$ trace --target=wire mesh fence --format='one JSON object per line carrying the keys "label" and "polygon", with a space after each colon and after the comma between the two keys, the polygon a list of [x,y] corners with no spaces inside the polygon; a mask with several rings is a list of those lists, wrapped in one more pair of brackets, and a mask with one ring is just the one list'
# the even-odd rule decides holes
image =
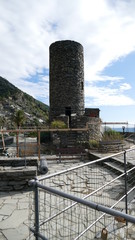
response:
{"label": "wire mesh fence", "polygon": [[13,158],[18,157],[23,157],[38,156],[38,150],[39,152],[38,145],[37,137],[31,137],[24,132],[25,133],[12,132],[12,136],[3,137],[3,141],[0,147],[1,150],[1,154],[0,155],[4,157],[4,156],[7,157]]}
{"label": "wire mesh fence", "polygon": [[[130,155],[130,151],[126,151],[121,153],[113,155],[113,157],[107,157],[88,163],[82,164],[60,172],[51,174],[45,177],[39,178],[39,181],[42,186],[46,186],[63,192],[94,203],[98,205],[104,205],[110,209],[112,208],[128,214],[128,204],[131,200],[134,191],[135,181],[134,175],[135,171],[133,164],[134,160],[134,154]],[[31,229],[35,228],[37,225],[36,233],[39,228],[39,234],[42,234],[41,239],[95,239],[101,238],[101,234],[105,234],[104,231],[108,235],[108,239],[131,239],[127,237],[126,222],[124,219],[118,219],[111,215],[106,214],[91,208],[87,206],[67,198],[62,197],[57,194],[52,194],[49,190],[47,191],[39,187],[38,190],[38,199],[35,200],[35,196],[32,191],[30,195],[29,214],[29,221]],[[10,156],[22,156],[22,157],[34,155],[39,156],[40,154],[39,150],[40,146],[37,138],[28,140],[25,133],[14,136],[14,143],[8,147],[8,152]],[[38,203],[38,217],[36,215],[37,207],[35,207],[36,200]],[[34,239],[34,235],[30,232],[29,239]],[[35,221],[36,217],[38,220],[38,225]]]}
{"label": "wire mesh fence", "polygon": [[[49,153],[56,152],[60,147],[61,149],[61,143],[59,137],[58,132],[65,135],[61,135],[61,139],[62,143],[64,141],[69,144],[74,140],[75,148],[82,148],[83,149],[91,146],[92,142],[90,145],[88,138],[87,141],[81,140],[81,137],[78,138],[77,136],[81,136],[80,130],[78,129],[74,129],[74,131],[69,129],[38,129],[34,128],[36,129],[15,129],[7,130],[1,129],[0,135],[2,138],[0,141],[0,155],[8,157],[23,157],[38,156],[39,160],[40,159],[40,155],[41,153],[45,153],[49,151]],[[114,149],[117,151],[121,151],[122,149],[126,149],[130,147],[130,141],[129,141],[125,143],[127,144],[120,144],[116,143],[112,144],[113,152],[115,152]],[[128,136],[130,136],[131,144],[134,143],[134,135],[135,137],[134,131],[133,133]],[[81,129],[81,133],[82,132],[86,133],[88,130],[87,126],[86,128]],[[111,150],[109,146],[105,148],[108,153],[110,149]],[[64,140],[65,139],[66,139],[68,134],[69,134],[68,138],[70,139]],[[99,143],[97,141],[97,148]],[[51,139],[52,134],[53,138]],[[56,138],[55,140],[55,136],[56,134]]]}
{"label": "wire mesh fence", "polygon": [[[129,163],[127,164],[128,151],[121,154],[115,154],[114,157],[119,156],[119,162],[117,158],[118,165],[116,167],[116,159],[112,161],[112,157],[107,158],[107,157],[62,171],[58,173],[54,173],[38,179],[40,184],[38,192],[38,225],[40,234],[43,236],[41,239],[91,239],[130,239],[127,235],[127,223],[125,218],[115,217],[109,214],[109,215],[102,212],[79,203],[68,198],[63,197],[58,194],[55,194],[50,191],[51,188],[70,195],[90,202],[94,202],[97,206],[102,205],[108,208],[127,214],[128,212],[128,205],[132,199],[134,192],[134,179],[135,167]],[[35,212],[37,212],[35,205],[35,200],[34,193],[31,193],[30,202],[30,225],[32,230],[35,223]],[[33,235],[30,235],[30,239],[33,239]],[[47,190],[41,186],[48,187]],[[109,238],[105,238],[105,233],[106,235]]]}

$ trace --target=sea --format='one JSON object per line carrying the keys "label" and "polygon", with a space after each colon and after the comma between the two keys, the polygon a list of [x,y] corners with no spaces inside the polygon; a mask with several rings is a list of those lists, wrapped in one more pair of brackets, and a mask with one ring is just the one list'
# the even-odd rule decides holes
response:
{"label": "sea", "polygon": [[[135,133],[135,128],[133,127],[131,128],[125,127],[124,132],[128,132]],[[112,128],[112,130],[114,130],[118,132],[123,132],[123,128]]]}

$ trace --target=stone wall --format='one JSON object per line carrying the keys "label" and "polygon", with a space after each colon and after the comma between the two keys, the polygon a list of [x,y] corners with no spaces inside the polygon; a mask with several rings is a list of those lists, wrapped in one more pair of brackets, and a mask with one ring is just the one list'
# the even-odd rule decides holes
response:
{"label": "stone wall", "polygon": [[94,140],[99,141],[101,138],[101,119],[99,118],[89,118],[88,126],[89,132],[89,140]]}
{"label": "stone wall", "polygon": [[28,187],[28,182],[29,180],[34,178],[37,174],[38,166],[38,160],[36,159],[22,159],[18,158],[20,159],[0,159],[0,191],[10,191],[27,189]]}
{"label": "stone wall", "polygon": [[[60,132],[60,131],[52,133],[52,138],[53,144],[57,147],[74,147],[80,144],[86,145],[88,148],[88,145],[82,143],[87,143],[91,140],[93,140],[97,141],[101,140],[101,122],[100,118],[96,118],[84,116],[79,116],[79,117],[72,119],[72,126],[73,126],[78,128],[78,131],[72,129],[69,131],[64,131]],[[83,130],[83,128],[88,128],[88,130]],[[80,129],[82,130],[79,130]]]}
{"label": "stone wall", "polygon": [[89,138],[89,134],[88,131],[76,131],[70,130],[72,131],[58,132],[56,134],[56,131],[53,135],[53,144],[57,147],[78,147],[81,143],[86,142],[88,142]]}

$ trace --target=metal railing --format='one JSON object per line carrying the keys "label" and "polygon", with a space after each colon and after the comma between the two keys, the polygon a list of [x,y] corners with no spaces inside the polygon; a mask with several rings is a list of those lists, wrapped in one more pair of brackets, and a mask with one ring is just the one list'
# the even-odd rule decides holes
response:
{"label": "metal railing", "polygon": [[[55,173],[50,174],[31,181],[29,182],[34,189],[30,197],[30,212],[29,216],[30,222],[30,229],[34,234],[30,234],[29,239],[41,239],[75,239],[73,240],[82,239],[99,239],[106,229],[106,234],[111,237],[102,239],[119,239],[124,239],[123,236],[127,239],[127,226],[128,222],[135,223],[135,217],[131,215],[131,209],[128,209],[129,204],[132,200],[135,188],[135,180],[134,176],[135,170],[135,166],[131,162],[131,151],[133,158],[134,148],[128,150],[90,162],[83,164]],[[122,238],[119,237],[122,233]],[[121,227],[123,229],[121,234]]]}

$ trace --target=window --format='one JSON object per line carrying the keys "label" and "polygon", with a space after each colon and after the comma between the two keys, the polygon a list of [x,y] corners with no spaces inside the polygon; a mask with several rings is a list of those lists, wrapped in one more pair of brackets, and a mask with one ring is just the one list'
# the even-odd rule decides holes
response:
{"label": "window", "polygon": [[84,90],[84,84],[85,83],[81,82],[81,90]]}

